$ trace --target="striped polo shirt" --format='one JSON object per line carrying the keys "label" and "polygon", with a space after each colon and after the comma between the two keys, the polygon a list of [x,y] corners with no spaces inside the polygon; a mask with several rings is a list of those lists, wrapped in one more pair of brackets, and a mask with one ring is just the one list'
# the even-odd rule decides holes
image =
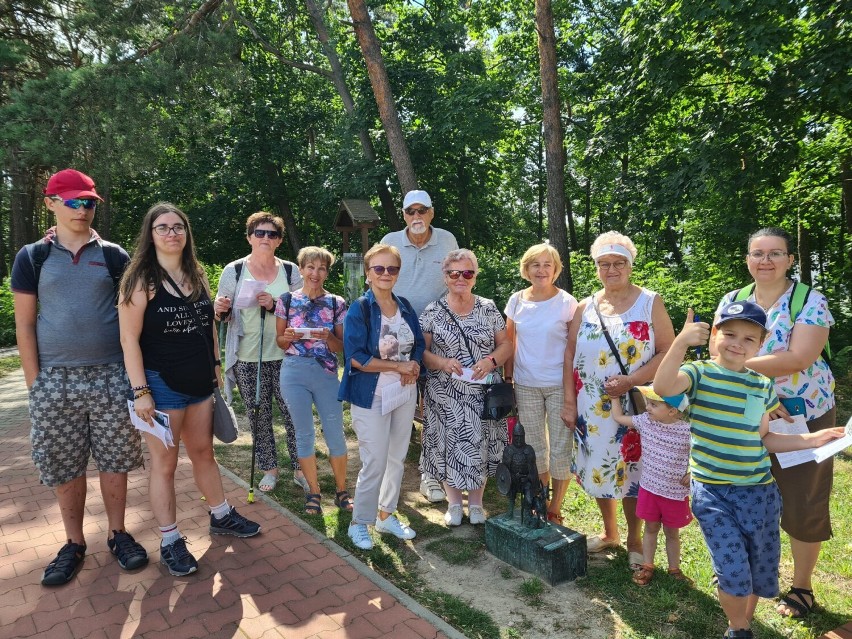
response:
{"label": "striped polo shirt", "polygon": [[773,481],[770,458],[759,433],[760,422],[764,414],[777,408],[779,403],[769,378],[749,369],[742,372],[731,371],[712,361],[698,361],[685,364],[679,369],[689,377],[690,387],[687,392],[690,400],[691,444],[691,472],[694,479],[705,483],[747,485],[767,484]]}

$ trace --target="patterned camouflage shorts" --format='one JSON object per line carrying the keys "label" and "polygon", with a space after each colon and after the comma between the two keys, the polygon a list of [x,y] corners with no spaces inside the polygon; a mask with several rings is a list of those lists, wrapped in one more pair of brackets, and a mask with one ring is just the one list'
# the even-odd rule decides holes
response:
{"label": "patterned camouflage shorts", "polygon": [[29,408],[32,425],[31,433],[32,457],[39,472],[42,483],[54,487],[85,475],[90,455],[94,457],[100,472],[124,473],[142,466],[141,439],[139,433],[131,424],[127,406],[127,399],[130,385],[122,362],[102,365],[63,368],[57,367],[41,368],[29,392]]}

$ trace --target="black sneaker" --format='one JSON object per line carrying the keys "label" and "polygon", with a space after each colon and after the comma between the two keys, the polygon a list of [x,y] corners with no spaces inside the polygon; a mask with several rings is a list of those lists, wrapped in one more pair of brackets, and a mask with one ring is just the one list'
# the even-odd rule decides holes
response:
{"label": "black sneaker", "polygon": [[259,524],[253,522],[238,514],[235,508],[231,507],[230,512],[219,520],[211,512],[210,517],[210,534],[231,535],[241,537],[250,537],[259,533],[261,528]]}
{"label": "black sneaker", "polygon": [[125,532],[113,531],[114,535],[112,539],[108,539],[107,543],[110,550],[118,559],[118,562],[121,568],[127,570],[132,570],[140,568],[148,564],[149,559],[146,551],[129,533]]}
{"label": "black sneaker", "polygon": [[61,549],[56,557],[45,569],[42,581],[42,585],[49,586],[53,586],[66,584],[72,579],[83,563],[86,549],[87,546],[73,543],[69,540]]}
{"label": "black sneaker", "polygon": [[194,572],[198,569],[198,564],[196,560],[188,550],[186,546],[186,538],[182,537],[171,544],[160,547],[160,563],[168,568],[171,575],[176,576],[184,576]]}

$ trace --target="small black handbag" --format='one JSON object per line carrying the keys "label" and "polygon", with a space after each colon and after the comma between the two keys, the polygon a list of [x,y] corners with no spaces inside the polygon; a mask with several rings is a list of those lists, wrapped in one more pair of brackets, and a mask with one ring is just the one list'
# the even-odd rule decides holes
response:
{"label": "small black handbag", "polygon": [[[481,418],[485,420],[500,420],[514,412],[516,405],[513,384],[501,381],[485,385],[484,403]],[[441,304],[451,320],[458,328],[470,356],[474,357],[470,344],[463,330],[445,304]]]}
{"label": "small black handbag", "polygon": [[506,382],[500,382],[487,385],[485,393],[482,418],[488,420],[500,420],[510,415],[515,409],[515,398],[513,384]]}

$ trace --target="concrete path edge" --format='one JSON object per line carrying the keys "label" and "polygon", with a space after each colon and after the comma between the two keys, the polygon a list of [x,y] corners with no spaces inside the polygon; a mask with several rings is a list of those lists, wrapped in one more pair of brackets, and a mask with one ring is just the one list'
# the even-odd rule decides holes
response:
{"label": "concrete path edge", "polygon": [[[256,494],[254,499],[261,499],[269,506],[292,521],[299,528],[348,563],[355,570],[380,588],[394,597],[414,614],[426,620],[451,639],[468,639],[464,634],[418,602],[412,597],[366,565],[350,552],[316,530],[295,514],[266,495]],[[220,471],[236,484],[248,491],[250,487],[244,480],[225,467],[220,464]]]}

